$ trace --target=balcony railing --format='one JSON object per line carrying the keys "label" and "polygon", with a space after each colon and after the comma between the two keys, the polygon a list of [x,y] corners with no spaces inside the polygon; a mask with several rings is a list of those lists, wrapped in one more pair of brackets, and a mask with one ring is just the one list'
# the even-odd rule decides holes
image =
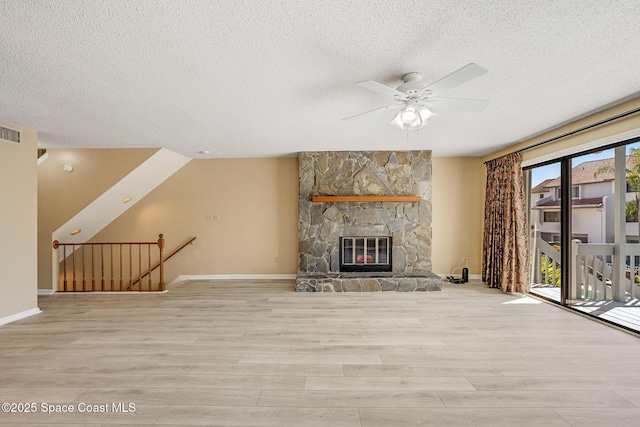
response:
{"label": "balcony railing", "polygon": [[574,300],[599,301],[609,301],[615,299],[615,286],[622,286],[622,300],[634,300],[640,298],[640,278],[638,272],[640,268],[640,244],[624,244],[625,268],[625,276],[620,280],[615,277],[613,266],[616,260],[615,243],[586,244],[574,239],[572,245],[573,263],[572,267],[574,279],[569,297]]}
{"label": "balcony railing", "polygon": [[555,287],[560,287],[561,264],[560,251],[539,237],[535,241],[533,280],[537,284],[543,284]]}
{"label": "balcony railing", "polygon": [[[572,283],[570,284],[569,299],[573,301],[612,301],[616,299],[616,294],[621,295],[623,300],[640,300],[640,244],[625,244],[624,248],[625,256],[624,269],[626,273],[618,285],[613,266],[616,262],[615,243],[583,243],[575,239],[572,243]],[[561,266],[560,250],[539,238],[534,238],[533,253],[533,277],[534,287],[560,288]],[[561,295],[557,291],[557,298]],[[619,285],[623,289],[617,289]]]}
{"label": "balcony railing", "polygon": [[614,277],[612,264],[614,256],[614,244],[584,244],[577,240],[572,241],[573,255],[572,275],[574,279],[571,285],[571,290],[569,294],[571,300],[590,300],[594,301],[613,300],[613,292],[612,288]]}

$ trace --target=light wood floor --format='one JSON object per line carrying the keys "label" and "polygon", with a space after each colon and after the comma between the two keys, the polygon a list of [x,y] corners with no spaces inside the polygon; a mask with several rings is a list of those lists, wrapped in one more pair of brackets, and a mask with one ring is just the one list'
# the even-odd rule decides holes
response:
{"label": "light wood floor", "polygon": [[[533,298],[506,295],[476,283],[460,285],[445,283],[443,292],[318,294],[294,293],[292,282],[195,282],[181,284],[164,295],[57,295],[40,298],[42,314],[0,327],[0,402],[36,403],[35,414],[0,413],[0,425],[112,425],[307,426],[547,426],[640,426],[640,338],[584,318]],[[73,404],[74,413],[42,413],[42,404]],[[108,413],[78,413],[87,404],[108,405]],[[135,412],[113,412],[112,403],[135,404]]]}
{"label": "light wood floor", "polygon": [[[575,301],[572,308],[625,327],[640,334],[640,300],[634,299],[629,301],[621,302],[608,300],[606,301]],[[531,293],[557,302],[561,302],[560,287],[544,287],[544,285],[540,285],[531,289]]]}

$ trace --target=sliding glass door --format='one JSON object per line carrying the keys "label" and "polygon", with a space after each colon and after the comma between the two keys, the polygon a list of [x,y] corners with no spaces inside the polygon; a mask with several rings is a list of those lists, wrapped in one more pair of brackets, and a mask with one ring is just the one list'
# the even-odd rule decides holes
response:
{"label": "sliding glass door", "polygon": [[561,208],[560,204],[561,190],[560,162],[556,162],[530,169],[530,187],[529,191],[530,203],[529,215],[532,268],[531,276],[532,280],[531,292],[559,302],[561,298],[561,259],[560,255],[561,243]]}
{"label": "sliding glass door", "polygon": [[573,278],[571,297],[568,305],[575,309],[634,330],[640,330],[640,291],[638,275],[640,252],[638,243],[638,197],[640,190],[640,151],[636,142],[586,156],[572,158],[580,190],[575,203],[576,207],[572,225],[574,230],[579,229],[587,238],[572,243]]}
{"label": "sliding glass door", "polygon": [[531,293],[635,331],[640,331],[640,224],[638,220],[638,208],[640,204],[640,143],[632,141],[615,147],[562,158],[558,162],[530,168],[530,208],[529,220],[531,228],[532,280]]}

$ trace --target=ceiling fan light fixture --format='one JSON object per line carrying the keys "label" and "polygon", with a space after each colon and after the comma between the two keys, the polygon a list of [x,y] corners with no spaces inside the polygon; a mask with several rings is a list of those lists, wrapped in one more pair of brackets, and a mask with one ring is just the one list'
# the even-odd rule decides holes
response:
{"label": "ceiling fan light fixture", "polygon": [[[406,106],[403,110],[401,110],[391,122],[391,124],[395,125],[402,129],[414,130],[422,128],[426,124],[435,118],[436,114],[423,105],[415,105],[411,104]],[[414,120],[409,121],[410,117]]]}
{"label": "ceiling fan light fixture", "polygon": [[400,129],[404,129],[405,127],[405,125],[401,118],[402,112],[403,111],[399,112],[398,113],[395,117],[390,123],[400,128]]}
{"label": "ceiling fan light fixture", "polygon": [[419,117],[419,113],[415,106],[410,104],[405,107],[400,113],[400,118],[403,123],[407,125],[411,125],[417,121]]}
{"label": "ceiling fan light fixture", "polygon": [[421,107],[419,111],[419,116],[421,121],[423,125],[432,120],[438,115],[425,106],[421,106]]}

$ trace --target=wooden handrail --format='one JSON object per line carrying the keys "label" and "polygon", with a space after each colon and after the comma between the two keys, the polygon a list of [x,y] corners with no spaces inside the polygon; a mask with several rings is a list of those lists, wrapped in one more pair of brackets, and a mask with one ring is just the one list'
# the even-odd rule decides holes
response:
{"label": "wooden handrail", "polygon": [[[138,263],[136,267],[138,279],[136,283],[144,277],[149,276],[147,291],[152,291],[154,287],[151,278],[151,272],[160,266],[158,282],[155,290],[163,291],[165,286],[164,279],[164,261],[163,252],[165,244],[164,235],[160,234],[157,241],[147,242],[97,242],[75,243],[63,243],[56,240],[52,243],[54,249],[63,248],[62,258],[62,291],[88,291],[86,276],[89,272],[91,276],[91,291],[116,291],[131,290],[133,283],[134,263],[133,254],[134,248],[138,246]],[[147,247],[146,262],[146,268],[150,268],[152,259],[151,250],[153,246],[157,246],[159,250],[158,264],[143,275],[139,275],[143,272],[143,262],[142,253],[145,246]],[[89,265],[85,265],[85,255],[84,246],[91,247]],[[129,286],[124,290],[126,273],[125,265],[128,261],[129,276],[127,280]],[[69,272],[67,266],[67,255],[71,256],[71,267]],[[96,288],[96,274],[99,275],[99,289]],[[123,247],[128,249],[128,257],[124,257]],[[78,264],[76,262],[76,250],[80,251]],[[97,263],[94,254],[98,252],[99,259]],[[105,266],[105,248],[108,264]],[[118,261],[117,271],[114,270],[114,265]],[[67,247],[71,247],[71,253],[67,253]],[[76,276],[82,277],[79,284]],[[68,277],[70,273],[71,284],[69,284]],[[76,287],[81,284],[81,289]]]}
{"label": "wooden handrail", "polygon": [[150,244],[153,245],[157,245],[159,241],[141,242],[94,242],[72,243],[67,243],[59,242],[58,240],[54,240],[53,245],[54,249],[56,249],[60,246],[80,246],[103,245],[122,245],[126,244],[133,245],[146,245]]}
{"label": "wooden handrail", "polygon": [[195,240],[196,240],[196,237],[193,237],[188,241],[182,245],[182,246],[175,250],[169,255],[163,260],[166,261],[172,257],[177,253],[190,244]]}
{"label": "wooden handrail", "polygon": [[[139,278],[132,283],[126,290],[130,289],[141,281],[145,277],[150,274],[159,267],[163,268],[163,264],[157,263],[154,267],[150,269],[144,274]],[[192,238],[170,254],[165,258],[164,257],[163,263],[170,259],[172,257],[183,249],[194,241],[197,238],[195,237]]]}

